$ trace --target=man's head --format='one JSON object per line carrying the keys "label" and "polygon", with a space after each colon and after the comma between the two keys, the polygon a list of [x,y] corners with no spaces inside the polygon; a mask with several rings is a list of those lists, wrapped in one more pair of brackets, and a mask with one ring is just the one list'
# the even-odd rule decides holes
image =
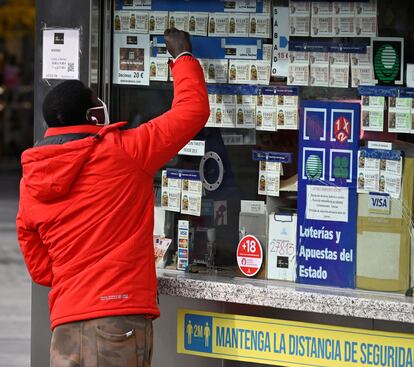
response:
{"label": "man's head", "polygon": [[43,104],[43,115],[46,122],[49,127],[59,127],[94,123],[87,120],[87,113],[90,108],[102,106],[102,104],[90,88],[86,87],[83,83],[77,80],[69,80],[58,85],[49,92],[46,97]]}

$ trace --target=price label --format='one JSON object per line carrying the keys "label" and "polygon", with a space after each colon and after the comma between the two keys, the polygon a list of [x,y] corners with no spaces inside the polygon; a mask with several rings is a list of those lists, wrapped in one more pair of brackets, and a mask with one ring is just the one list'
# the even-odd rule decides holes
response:
{"label": "price label", "polygon": [[289,51],[288,53],[289,33],[289,7],[274,7],[273,10],[274,19],[273,24],[273,46],[272,69],[272,76],[283,77],[287,77],[288,73],[288,59]]}
{"label": "price label", "polygon": [[238,245],[237,250],[237,262],[240,270],[245,276],[252,277],[256,275],[260,270],[262,266],[263,262],[263,251],[259,241],[256,237],[251,235],[247,235],[241,239]]}

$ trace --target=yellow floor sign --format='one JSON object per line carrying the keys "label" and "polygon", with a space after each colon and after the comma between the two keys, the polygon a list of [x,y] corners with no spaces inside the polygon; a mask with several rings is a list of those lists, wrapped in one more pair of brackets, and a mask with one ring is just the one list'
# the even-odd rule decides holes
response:
{"label": "yellow floor sign", "polygon": [[215,358],[271,364],[283,366],[344,367],[353,366],[413,367],[414,341],[414,334],[392,333],[323,325],[291,321],[225,314],[211,313],[190,310],[180,309],[177,316],[178,323],[177,328],[177,349],[179,353]]}

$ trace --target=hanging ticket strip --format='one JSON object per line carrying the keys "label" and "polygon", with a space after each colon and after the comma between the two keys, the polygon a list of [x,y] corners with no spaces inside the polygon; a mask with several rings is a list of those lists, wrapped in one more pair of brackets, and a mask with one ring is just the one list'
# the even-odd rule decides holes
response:
{"label": "hanging ticket strip", "polygon": [[375,85],[374,74],[371,58],[370,46],[362,46],[347,48],[337,48],[333,53],[330,46],[324,45],[319,45],[307,46],[295,44],[294,41],[290,41],[289,52],[288,84],[293,85],[325,87],[336,87],[349,88],[349,72],[351,69],[351,87],[357,87],[360,85]]}
{"label": "hanging ticket strip", "polygon": [[[377,1],[346,3],[309,2],[291,1],[289,7],[271,7],[271,0],[222,1],[218,0],[209,1],[181,0],[172,2],[167,0],[142,1],[128,0],[116,0],[116,9],[114,17],[114,84],[148,85],[150,81],[173,81],[166,59],[170,56],[167,51],[163,35],[165,28],[174,27],[187,31],[192,35],[193,54],[199,59],[208,83],[250,84],[269,85],[271,75],[278,77],[288,77],[288,85],[348,88],[349,84],[349,69],[352,73],[351,86],[375,85],[370,47],[362,41],[355,41],[355,37],[374,37],[377,32]],[[150,59],[141,60],[140,52],[131,44],[132,36],[142,45],[149,34],[151,38]],[[322,37],[348,37],[349,41],[343,43],[298,40],[293,36],[310,36]]]}
{"label": "hanging ticket strip", "polygon": [[306,1],[291,1],[289,5],[290,13],[289,21],[290,25],[290,36],[333,37],[375,37],[377,33],[377,1],[373,0],[362,2],[354,2],[350,1],[344,2],[338,2],[316,1],[312,2]]}
{"label": "hanging ticket strip", "polygon": [[243,128],[270,131],[276,131],[279,129],[287,129],[296,130],[298,127],[298,88],[285,86],[269,87],[239,86],[219,85],[208,85],[208,89],[211,113],[208,121],[205,127]]}
{"label": "hanging ticket strip", "polygon": [[202,184],[199,172],[192,170],[168,169],[161,172],[162,174],[161,207],[166,210],[194,216],[201,216]]}
{"label": "hanging ticket strip", "polygon": [[[364,2],[316,2],[290,1],[289,10],[289,26],[290,30],[289,51],[289,61],[287,78],[289,85],[348,88],[349,84],[349,72],[351,68],[351,86],[356,87],[360,85],[375,85],[374,74],[371,58],[371,50],[366,41],[354,39],[360,37],[375,37],[377,33],[377,5],[376,0],[372,0]],[[295,36],[306,37],[348,37],[349,41],[333,42],[325,42],[309,40],[295,39]]]}
{"label": "hanging ticket strip", "polygon": [[252,159],[259,162],[258,194],[261,195],[275,196],[279,196],[280,184],[280,177],[283,173],[282,163],[292,163],[292,153],[284,153],[265,151],[260,151],[254,150],[252,153]]}
{"label": "hanging ticket strip", "polygon": [[[225,1],[217,0],[209,1],[181,0],[172,2],[165,0],[142,1],[132,0],[115,0],[116,10],[114,16],[114,84],[135,84],[148,85],[150,81],[165,81],[172,80],[167,63],[168,54],[163,36],[165,29],[173,27],[189,32],[192,36],[193,53],[199,59],[205,73],[207,82],[240,84],[240,83],[269,85],[270,78],[272,52],[271,35],[271,0]],[[132,55],[136,47],[129,45],[133,36],[142,44],[142,40],[152,38],[151,43],[150,58],[140,62],[139,55]],[[118,68],[126,63],[132,67],[135,63],[134,73],[128,77],[125,68]],[[138,70],[138,63],[144,64],[142,70]],[[149,78],[143,78],[149,73]],[[263,40],[269,40],[268,44]]]}
{"label": "hanging ticket strip", "polygon": [[358,180],[357,193],[385,193],[396,199],[400,198],[401,192],[403,158],[402,151],[396,150],[383,150],[364,148],[358,151]]}
{"label": "hanging ticket strip", "polygon": [[388,132],[399,133],[414,133],[414,88],[388,87],[379,87],[359,87],[359,93],[361,96],[361,113],[362,127],[364,131],[384,131],[385,114],[387,113],[388,119]]}

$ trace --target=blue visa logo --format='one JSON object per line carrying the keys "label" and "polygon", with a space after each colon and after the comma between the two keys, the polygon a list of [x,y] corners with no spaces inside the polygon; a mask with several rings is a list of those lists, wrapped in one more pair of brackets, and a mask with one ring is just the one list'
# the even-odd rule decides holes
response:
{"label": "blue visa logo", "polygon": [[380,214],[390,214],[390,204],[391,204],[389,195],[374,194],[370,194],[369,201],[369,213]]}

